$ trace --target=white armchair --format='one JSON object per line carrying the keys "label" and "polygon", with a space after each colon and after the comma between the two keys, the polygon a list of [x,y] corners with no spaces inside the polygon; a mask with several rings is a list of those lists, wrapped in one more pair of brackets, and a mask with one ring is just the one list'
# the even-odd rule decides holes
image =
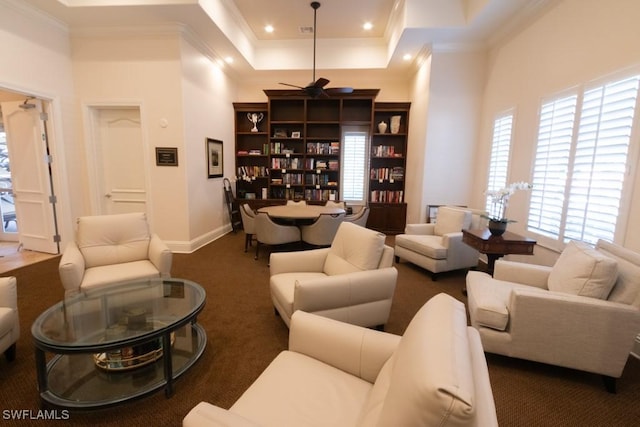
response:
{"label": "white armchair", "polygon": [[615,392],[615,379],[621,376],[636,337],[640,331],[640,254],[610,243],[599,241],[595,249],[573,242],[569,243],[553,267],[500,260],[496,262],[493,277],[481,272],[469,272],[467,276],[468,301],[471,323],[479,331],[485,351],[599,374],[603,375],[608,391]]}
{"label": "white armchair", "polygon": [[16,343],[20,335],[20,330],[17,301],[17,286],[15,277],[2,277],[0,280],[0,352],[4,352],[5,358],[9,361],[14,361],[16,353]]}
{"label": "white armchair", "polygon": [[288,350],[281,352],[232,407],[228,410],[203,402],[194,407],[183,420],[183,427],[232,426],[324,427],[329,426],[396,426],[411,427],[434,426],[461,426],[493,427],[498,425],[487,365],[477,331],[467,325],[464,305],[450,296],[440,293],[427,302],[415,315],[402,337],[340,322],[299,311],[292,318]]}
{"label": "white armchair", "polygon": [[144,213],[128,213],[126,214],[87,216],[78,218],[76,240],[69,243],[65,249],[59,264],[60,277],[67,296],[92,288],[122,281],[158,277],[169,277],[172,261],[172,253],[166,244],[155,234],[151,233]]}
{"label": "white armchair", "polygon": [[393,249],[385,244],[385,236],[378,232],[364,228],[344,221],[338,229],[331,247],[298,252],[272,254],[270,261],[270,287],[272,299],[275,309],[289,327],[291,317],[296,310],[300,310],[358,325],[368,327],[385,325],[388,319],[397,280],[397,271],[393,264]]}
{"label": "white armchair", "polygon": [[479,227],[481,222],[480,212],[467,209],[448,206],[443,206],[438,209],[438,215],[436,223],[408,224],[405,229],[405,233],[395,236],[395,249],[396,263],[403,259],[413,263],[431,272],[433,281],[437,279],[437,274],[443,272],[474,267],[478,265],[479,252],[466,244],[462,240],[462,229]]}

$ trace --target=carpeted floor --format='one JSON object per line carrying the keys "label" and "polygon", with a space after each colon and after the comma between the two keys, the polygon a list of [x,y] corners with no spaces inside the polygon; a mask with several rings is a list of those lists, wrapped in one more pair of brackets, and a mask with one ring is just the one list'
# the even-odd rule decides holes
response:
{"label": "carpeted floor", "polygon": [[[36,387],[34,356],[30,331],[31,324],[42,311],[63,298],[63,292],[57,270],[58,257],[6,273],[17,277],[21,326],[21,337],[18,343],[16,360],[10,364],[2,357],[0,363],[0,426],[78,425],[143,427],[154,426],[179,426],[184,415],[202,399],[228,408],[287,344],[288,331],[283,322],[274,315],[268,288],[268,270],[266,254],[255,262],[252,253],[243,253],[244,235],[240,233],[227,235],[190,255],[175,254],[172,275],[199,282],[207,290],[207,304],[199,318],[208,335],[207,349],[198,363],[175,382],[175,394],[167,400],[162,392],[117,407],[90,412],[71,412],[68,420],[55,421],[10,419],[10,411],[30,410],[29,415],[38,415],[39,403]],[[490,374],[500,426],[640,426],[640,361],[631,357],[622,377],[618,382],[618,393],[613,395],[606,392],[599,376],[571,370],[493,355],[487,355]],[[434,283],[426,272],[410,264],[397,264],[399,278],[390,320],[385,330],[401,334],[415,312],[433,295],[443,291],[465,302],[462,295],[465,273],[459,272],[443,275]]]}

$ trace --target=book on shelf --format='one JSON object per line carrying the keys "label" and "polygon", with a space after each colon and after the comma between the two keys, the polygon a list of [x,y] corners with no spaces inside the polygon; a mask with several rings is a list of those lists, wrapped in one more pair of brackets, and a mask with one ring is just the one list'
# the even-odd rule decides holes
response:
{"label": "book on shelf", "polygon": [[267,177],[269,174],[268,168],[261,166],[238,166],[237,169],[237,173],[238,179],[246,181],[251,181],[257,178],[262,177]]}
{"label": "book on shelf", "polygon": [[371,203],[403,203],[403,190],[372,190],[371,193]]}

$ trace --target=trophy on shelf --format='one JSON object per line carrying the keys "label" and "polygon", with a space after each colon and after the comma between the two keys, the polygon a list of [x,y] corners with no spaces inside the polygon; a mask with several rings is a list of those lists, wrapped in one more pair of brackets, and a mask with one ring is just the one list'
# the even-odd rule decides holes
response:
{"label": "trophy on shelf", "polygon": [[259,131],[257,125],[258,123],[262,121],[264,117],[264,113],[247,113],[247,117],[249,121],[253,123],[253,128],[252,126],[251,132],[257,132]]}

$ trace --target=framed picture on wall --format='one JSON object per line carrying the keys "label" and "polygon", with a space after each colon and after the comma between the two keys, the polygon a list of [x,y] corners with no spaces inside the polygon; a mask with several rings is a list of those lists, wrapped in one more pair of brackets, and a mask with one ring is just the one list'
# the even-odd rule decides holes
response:
{"label": "framed picture on wall", "polygon": [[223,142],[215,139],[207,138],[206,141],[207,156],[208,168],[208,178],[214,178],[223,176]]}

